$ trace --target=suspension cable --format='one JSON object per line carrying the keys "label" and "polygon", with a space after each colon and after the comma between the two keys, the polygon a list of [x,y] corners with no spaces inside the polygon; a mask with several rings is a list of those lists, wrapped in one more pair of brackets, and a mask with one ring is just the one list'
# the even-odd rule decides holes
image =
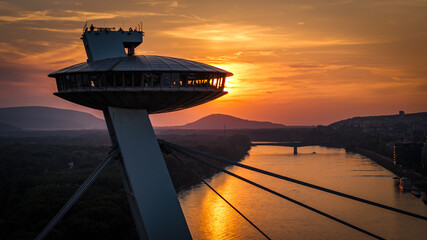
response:
{"label": "suspension cable", "polygon": [[187,164],[183,161],[173,152],[171,152],[171,156],[172,155],[177,159],[180,164],[184,166],[184,167],[201,181],[208,187],[223,200],[233,209],[241,216],[259,232],[267,239],[271,240],[271,238],[267,236],[264,232],[251,221],[242,213],[228,201],[218,192],[208,183],[195,171]]}
{"label": "suspension cable", "polygon": [[91,185],[95,180],[102,172],[111,160],[118,156],[120,152],[117,148],[113,148],[110,152],[107,158],[102,161],[101,163],[93,172],[88,178],[79,188],[61,209],[48,224],[43,230],[35,239],[40,240],[44,239],[49,233],[65,215],[83,194]]}
{"label": "suspension cable", "polygon": [[263,190],[273,194],[279,197],[289,201],[302,207],[319,214],[344,225],[377,239],[383,240],[383,238],[368,231],[358,227],[345,221],[328,214],[320,210],[314,208],[296,200],[286,196],[271,189],[256,183],[250,180],[228,171],[211,163],[186,152],[182,151],[178,149],[174,149],[184,155],[202,163],[232,176],[250,184]]}
{"label": "suspension cable", "polygon": [[186,151],[197,155],[209,158],[215,160],[247,169],[253,171],[266,175],[287,181],[325,192],[367,204],[406,215],[409,216],[424,220],[427,220],[427,217],[414,213],[382,204],[361,198],[333,190],[309,183],[292,178],[277,174],[264,170],[236,162],[223,158],[215,156],[188,148],[184,147],[161,140],[160,139],[160,143],[167,145],[172,148],[176,150]]}

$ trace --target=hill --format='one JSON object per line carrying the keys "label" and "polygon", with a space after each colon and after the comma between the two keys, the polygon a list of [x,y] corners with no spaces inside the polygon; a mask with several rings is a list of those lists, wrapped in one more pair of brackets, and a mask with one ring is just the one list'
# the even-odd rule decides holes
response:
{"label": "hill", "polygon": [[420,130],[427,129],[427,112],[423,112],[417,113],[406,114],[402,111],[397,115],[387,115],[377,116],[355,117],[343,120],[328,125],[333,128],[348,127],[367,128],[365,129],[376,128],[382,128],[390,130],[394,128],[402,128],[404,127],[417,128]]}
{"label": "hill", "polygon": [[198,130],[207,129],[225,129],[223,128],[230,129],[265,129],[282,128],[286,127],[285,125],[268,122],[255,121],[247,120],[235,117],[229,115],[219,114],[212,114],[191,123],[182,126],[174,127],[172,128],[179,129],[194,129]]}
{"label": "hill", "polygon": [[22,131],[22,129],[11,125],[0,122],[0,132],[11,132]]}
{"label": "hill", "polygon": [[11,126],[25,130],[68,130],[91,129],[106,129],[105,121],[101,119],[97,118],[90,114],[78,111],[36,106],[30,106],[28,107],[20,107],[0,108],[0,122]]}
{"label": "hill", "polygon": [[356,117],[336,122],[328,126],[332,129],[353,136],[364,134],[374,136],[379,139],[388,139],[389,142],[404,139],[417,142],[423,142],[425,138],[425,134],[427,131],[427,112],[406,114],[402,111],[397,115],[370,116],[366,117]]}

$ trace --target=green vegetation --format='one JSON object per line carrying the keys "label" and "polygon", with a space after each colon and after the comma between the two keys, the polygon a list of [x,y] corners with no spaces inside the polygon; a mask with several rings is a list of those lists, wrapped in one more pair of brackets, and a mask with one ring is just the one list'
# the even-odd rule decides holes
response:
{"label": "green vegetation", "polygon": [[[34,239],[96,167],[107,155],[110,148],[110,144],[107,133],[103,131],[82,131],[68,134],[55,135],[54,131],[45,136],[31,137],[0,137],[0,230],[0,239]],[[118,170],[117,163],[112,162],[64,218],[47,237],[47,239],[136,239],[137,236]],[[237,161],[243,158],[250,148],[250,142],[248,138],[240,135],[222,136],[194,135],[167,135],[159,137],[171,142],[228,158]],[[200,182],[190,174],[170,155],[166,155],[165,160],[177,190],[185,189]],[[205,177],[209,177],[217,172],[188,159],[184,158],[193,168]],[[74,168],[69,167],[70,162],[74,163]]]}

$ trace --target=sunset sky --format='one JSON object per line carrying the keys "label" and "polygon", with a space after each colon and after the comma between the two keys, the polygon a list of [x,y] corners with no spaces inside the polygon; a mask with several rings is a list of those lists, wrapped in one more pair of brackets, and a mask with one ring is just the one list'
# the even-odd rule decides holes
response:
{"label": "sunset sky", "polygon": [[101,0],[67,1],[42,0],[32,1],[15,0],[0,2],[0,107],[23,106],[47,106],[85,111],[102,118],[101,112],[82,107],[53,96],[56,89],[55,80],[46,76],[49,72],[87,60],[80,37],[86,21],[100,27],[135,27],[142,20],[145,33],[144,43],[136,49],[136,54],[161,55],[188,59],[218,66],[234,73],[233,77],[227,79],[227,96],[197,107],[173,113],[161,114],[151,116],[154,125],[158,126],[183,124],[213,113],[221,113],[252,120],[270,121],[290,125],[308,125],[327,124],[350,117],[372,115],[395,114],[401,109],[408,113],[427,111],[427,0],[421,0],[323,0],[291,1],[287,0],[267,1],[235,0],[195,1],[137,1],[125,0],[117,1]]}

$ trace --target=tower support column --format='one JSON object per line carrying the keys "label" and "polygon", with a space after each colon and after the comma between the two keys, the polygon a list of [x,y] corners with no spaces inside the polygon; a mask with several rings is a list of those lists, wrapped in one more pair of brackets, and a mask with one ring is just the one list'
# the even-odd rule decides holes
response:
{"label": "tower support column", "polygon": [[191,239],[191,235],[186,222],[168,171],[146,110],[142,109],[129,109],[110,107],[104,113],[111,139],[113,144],[117,144],[120,150],[122,158],[120,164],[121,172],[132,213],[140,239]]}

